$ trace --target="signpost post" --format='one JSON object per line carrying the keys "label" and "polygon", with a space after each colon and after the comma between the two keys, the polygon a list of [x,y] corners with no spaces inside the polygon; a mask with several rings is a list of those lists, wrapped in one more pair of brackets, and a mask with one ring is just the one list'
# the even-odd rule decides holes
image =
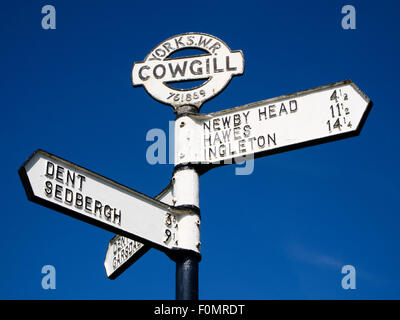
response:
{"label": "signpost post", "polygon": [[[221,40],[211,35],[200,33],[186,33],[169,38],[158,45],[147,56],[143,62],[135,63],[132,70],[132,81],[134,86],[143,85],[148,93],[157,100],[173,107],[177,116],[175,123],[175,145],[179,141],[189,149],[198,147],[180,131],[184,132],[191,127],[185,127],[185,122],[180,120],[186,118],[189,114],[193,115],[198,114],[201,105],[206,101],[221,92],[229,82],[233,76],[242,75],[244,68],[244,59],[241,51],[233,51]],[[199,170],[189,162],[184,163],[179,162],[175,154],[175,166],[173,178],[174,183],[175,207],[183,210],[187,209],[200,216],[199,199]],[[181,250],[174,258],[176,265],[176,300],[198,300],[198,268],[199,256],[187,250]],[[199,79],[207,79],[203,84],[191,89],[175,89],[167,83],[182,81],[197,80]],[[173,53],[184,49],[198,49],[207,53],[203,55],[171,59],[169,58]],[[189,238],[189,234],[194,231],[192,222],[183,218],[179,228],[184,229]],[[198,228],[200,225],[200,218],[196,223]],[[200,241],[196,244],[200,251]]]}
{"label": "signpost post", "polygon": [[[234,77],[244,72],[244,54],[239,50],[232,51],[223,41],[214,36],[201,33],[185,33],[170,38],[157,45],[146,57],[144,61],[135,63],[132,70],[132,82],[134,86],[143,85],[148,93],[156,100],[173,107],[176,115],[175,128],[175,166],[172,180],[169,186],[154,199],[42,150],[37,151],[19,168],[19,174],[29,200],[118,234],[110,241],[104,263],[107,275],[110,279],[114,279],[152,247],[161,250],[176,262],[176,299],[198,300],[198,264],[201,258],[200,245],[199,176],[210,168],[230,163],[235,159],[246,156],[259,157],[358,135],[372,106],[370,99],[350,80],[338,82],[313,89],[249,104],[209,114],[198,114],[203,103],[220,93]],[[202,85],[187,89],[177,89],[173,87],[173,82],[199,80],[206,80]],[[173,53],[186,49],[199,49],[205,53],[201,55],[173,58]]]}

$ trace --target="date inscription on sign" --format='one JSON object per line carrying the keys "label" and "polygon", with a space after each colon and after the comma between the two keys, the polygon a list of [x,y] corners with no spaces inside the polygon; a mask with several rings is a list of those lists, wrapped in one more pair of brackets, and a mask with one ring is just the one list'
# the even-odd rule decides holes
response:
{"label": "date inscription on sign", "polygon": [[[165,104],[170,105],[176,108],[183,105],[190,105],[200,108],[203,103],[219,93],[227,86],[233,76],[239,75],[243,74],[244,66],[243,52],[239,50],[233,51],[221,40],[214,36],[202,33],[186,33],[174,36],[162,42],[153,49],[147,56],[143,62],[138,62],[134,63],[132,71],[132,81],[134,86],[143,85],[148,93],[155,99]],[[194,80],[206,80],[202,85],[187,89],[179,89],[172,86],[174,82],[191,81]],[[176,57],[172,57],[173,53],[186,49],[197,49],[203,51],[204,54],[192,56]]]}

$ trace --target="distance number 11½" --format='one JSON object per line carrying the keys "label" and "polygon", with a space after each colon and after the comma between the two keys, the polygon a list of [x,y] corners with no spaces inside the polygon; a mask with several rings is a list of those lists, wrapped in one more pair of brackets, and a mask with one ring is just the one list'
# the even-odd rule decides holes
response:
{"label": "distance number 11\u00bd", "polygon": [[352,127],[351,121],[346,120],[346,116],[350,114],[349,108],[344,104],[348,101],[348,97],[347,93],[342,92],[341,88],[337,90],[334,90],[330,97],[333,104],[331,104],[330,109],[331,114],[332,118],[326,122],[330,133],[336,130],[341,131],[343,126]]}

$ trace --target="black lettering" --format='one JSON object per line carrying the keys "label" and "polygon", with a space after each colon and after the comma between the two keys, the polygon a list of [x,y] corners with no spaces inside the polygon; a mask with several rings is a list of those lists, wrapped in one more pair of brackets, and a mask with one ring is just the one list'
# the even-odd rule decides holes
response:
{"label": "black lettering", "polygon": [[283,111],[284,112],[287,114],[288,114],[288,113],[284,104],[285,103],[282,103],[280,108],[279,115],[280,117]]}
{"label": "black lettering", "polygon": [[200,64],[201,66],[201,61],[199,60],[195,60],[191,62],[190,67],[190,72],[194,75],[202,75],[203,71],[204,70],[200,67],[196,68],[198,69],[196,70],[193,69],[194,64]]}
{"label": "black lettering", "polygon": [[182,37],[179,37],[179,39],[175,39],[175,44],[178,49],[180,46],[184,47],[185,45],[182,41]]}
{"label": "black lettering", "polygon": [[219,124],[220,119],[218,118],[214,119],[213,120],[213,129],[214,131],[222,129],[220,127],[220,122]]}
{"label": "black lettering", "polygon": [[200,36],[200,38],[197,46],[202,46],[207,49],[207,45],[212,41],[212,38],[209,38],[207,41],[207,38],[203,38],[203,36]]}
{"label": "black lettering", "polygon": [[92,198],[87,196],[85,198],[85,210],[89,211],[90,212],[92,211],[91,207],[92,203]]}
{"label": "black lettering", "polygon": [[268,106],[269,116],[270,119],[277,117],[276,116],[275,110],[276,106],[277,105],[271,104],[272,105]]}
{"label": "black lettering", "polygon": [[240,130],[241,128],[239,127],[237,127],[233,129],[234,137],[235,140],[237,140],[241,139]]}
{"label": "black lettering", "polygon": [[155,50],[155,54],[159,57],[164,57],[166,54],[165,50],[164,50],[160,48],[159,48]]}
{"label": "black lettering", "polygon": [[263,148],[265,145],[265,140],[264,136],[259,136],[257,140],[257,143],[260,148]]}
{"label": "black lettering", "polygon": [[102,205],[100,201],[96,200],[95,203],[94,213],[96,214],[99,213],[99,217],[101,217],[101,213]]}
{"label": "black lettering", "polygon": [[253,141],[257,139],[254,137],[251,138],[249,138],[248,141],[250,141],[251,145],[251,150],[254,150]]}
{"label": "black lettering", "polygon": [[195,37],[191,35],[190,35],[188,36],[187,37],[188,40],[186,44],[188,46],[190,46],[194,44],[193,38]]}
{"label": "black lettering", "polygon": [[210,66],[209,59],[206,59],[206,74],[210,74]]}
{"label": "black lettering", "polygon": [[45,193],[47,196],[51,196],[52,194],[52,185],[51,181],[46,181],[45,184],[46,188],[45,189]]}
{"label": "black lettering", "polygon": [[209,120],[207,125],[207,122],[204,122],[203,124],[203,128],[205,131],[206,127],[210,132],[210,122]]}
{"label": "black lettering", "polygon": [[247,138],[251,135],[250,134],[251,126],[249,125],[245,125],[243,129],[243,136]]}
{"label": "black lettering", "polygon": [[258,109],[259,115],[259,121],[260,121],[262,120],[261,115],[264,115],[264,120],[268,119],[267,118],[266,107],[264,107],[262,112],[261,109]]}
{"label": "black lettering", "polygon": [[204,138],[204,146],[206,146],[206,142],[208,141],[208,144],[211,145],[211,135],[208,135],[208,139],[205,135]]}
{"label": "black lettering", "polygon": [[274,145],[276,145],[276,136],[274,132],[273,137],[272,137],[269,133],[267,137],[268,141],[268,145],[269,147],[271,143],[269,142],[273,142]]}
{"label": "black lettering", "polygon": [[209,158],[211,161],[213,155],[215,159],[216,157],[216,148],[214,145],[212,149],[212,147],[209,147]]}
{"label": "black lettering", "polygon": [[80,185],[79,189],[82,190],[82,188],[83,182],[87,179],[85,177],[79,174],[77,176],[80,180]]}
{"label": "black lettering", "polygon": [[143,70],[146,70],[144,69],[149,70],[150,68],[151,67],[144,65],[146,66],[142,66],[139,70],[138,74],[140,79],[143,81],[145,81],[149,79],[149,76],[143,76],[143,73],[142,75]]}
{"label": "black lettering", "polygon": [[222,120],[223,125],[224,129],[227,128],[229,128],[231,117],[229,116],[225,117],[223,117]]}
{"label": "black lettering", "polygon": [[229,143],[229,155],[233,155],[237,153],[236,152],[235,150],[231,150],[232,145]]}
{"label": "black lettering", "polygon": [[214,138],[214,144],[219,143],[221,143],[222,142],[218,134],[218,132],[216,132]]}
{"label": "black lettering", "polygon": [[222,69],[218,69],[217,62],[217,58],[214,57],[213,59],[214,69],[214,73],[219,73],[225,71]]}
{"label": "black lettering", "polygon": [[250,110],[246,112],[248,113],[243,112],[243,115],[245,119],[245,123],[247,124],[248,123],[248,119],[247,119],[250,112],[250,111]]}
{"label": "black lettering", "polygon": [[237,69],[237,67],[230,67],[230,57],[228,56],[226,56],[226,71],[236,71]]}
{"label": "black lettering", "polygon": [[[113,223],[117,223],[119,226],[121,223],[121,212],[119,209],[117,214],[116,210],[117,211],[114,207],[114,214]],[[118,222],[118,223],[116,222],[117,220]]]}
{"label": "black lettering", "polygon": [[54,174],[54,164],[52,162],[48,161],[47,160],[46,172],[46,176],[53,178]]}
{"label": "black lettering", "polygon": [[234,127],[240,126],[241,125],[241,121],[240,114],[235,114],[233,117],[234,123]]}
{"label": "black lettering", "polygon": [[73,194],[72,190],[71,190],[67,188],[65,190],[65,203],[70,204],[74,203],[73,202]]}
{"label": "black lettering", "polygon": [[214,54],[217,49],[221,48],[221,44],[219,42],[215,42],[209,49]]}
{"label": "black lettering", "polygon": [[291,100],[289,103],[290,112],[293,113],[297,111],[297,101],[295,100]]}
{"label": "black lettering", "polygon": [[104,208],[104,215],[106,219],[106,220],[110,221],[111,219],[111,215],[112,209],[109,205],[105,205]]}
{"label": "black lettering", "polygon": [[[156,79],[160,79],[164,77],[166,72],[166,69],[164,65],[160,64],[159,64],[155,66],[153,70],[153,74]],[[162,72],[159,76],[157,73],[157,69],[158,69],[161,68],[161,72]]]}
{"label": "black lettering", "polygon": [[269,111],[269,117],[270,119],[276,117],[275,109],[276,105],[271,105],[268,107]]}
{"label": "black lettering", "polygon": [[163,46],[167,51],[168,53],[173,50],[175,50],[170,46],[172,45],[168,42],[167,42],[163,44]]}
{"label": "black lettering", "polygon": [[219,147],[219,153],[220,157],[224,157],[226,154],[226,146],[225,144],[221,144]]}
{"label": "black lettering", "polygon": [[61,198],[63,187],[60,185],[56,184],[54,198],[58,200],[62,201],[62,196]]}
{"label": "black lettering", "polygon": [[228,142],[230,138],[231,129],[223,131],[222,130],[222,134],[223,136],[224,142]]}
{"label": "black lettering", "polygon": [[245,144],[245,140],[243,139],[239,141],[239,153],[247,152],[246,151]]}
{"label": "black lettering", "polygon": [[78,193],[76,193],[75,206],[78,208],[82,208],[83,204],[83,198],[82,194]]}
{"label": "black lettering", "polygon": [[[175,70],[173,68],[171,63],[168,64],[169,66],[170,71],[173,78],[175,78],[178,72],[179,72],[182,77],[185,75],[186,67],[187,65],[187,61],[184,61],[182,69],[178,62],[176,65]],[[162,78],[165,74],[165,69],[163,74]]]}
{"label": "black lettering", "polygon": [[64,168],[60,166],[57,166],[56,173],[56,180],[62,182],[63,182],[63,178]]}
{"label": "black lettering", "polygon": [[161,59],[157,57],[156,57],[154,53],[152,53],[151,58],[150,56],[149,61],[157,60],[160,61]]}
{"label": "black lettering", "polygon": [[74,171],[72,175],[70,170],[67,170],[66,185],[69,185],[69,180],[71,183],[71,185],[74,189],[75,183],[75,173]]}

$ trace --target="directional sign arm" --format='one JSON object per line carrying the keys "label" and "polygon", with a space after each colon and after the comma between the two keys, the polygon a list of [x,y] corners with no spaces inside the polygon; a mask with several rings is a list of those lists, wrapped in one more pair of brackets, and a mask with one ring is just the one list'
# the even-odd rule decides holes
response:
{"label": "directional sign arm", "polygon": [[170,223],[178,215],[184,211],[175,209],[164,203],[147,196],[86,169],[39,149],[30,157],[20,169],[19,173],[29,200],[56,210],[86,222],[152,246],[164,251],[171,249],[185,249],[200,253],[195,243],[190,247],[181,248],[178,243],[179,234],[176,223]]}
{"label": "directional sign arm", "polygon": [[138,241],[133,240],[123,236],[117,235],[110,240],[108,247],[106,257],[104,263],[105,268],[107,277],[112,280],[116,279],[120,275],[135,262],[151,249],[151,246],[142,243]]}
{"label": "directional sign arm", "polygon": [[316,88],[254,103],[205,115],[191,115],[179,119],[190,126],[177,126],[176,130],[186,131],[187,138],[196,143],[189,146],[183,142],[183,138],[176,134],[175,153],[175,164],[196,163],[211,165],[221,165],[231,163],[233,159],[237,159],[246,156],[261,157],[267,155],[291,150],[358,135],[365,121],[372,106],[371,101],[351,80],[348,80]]}

